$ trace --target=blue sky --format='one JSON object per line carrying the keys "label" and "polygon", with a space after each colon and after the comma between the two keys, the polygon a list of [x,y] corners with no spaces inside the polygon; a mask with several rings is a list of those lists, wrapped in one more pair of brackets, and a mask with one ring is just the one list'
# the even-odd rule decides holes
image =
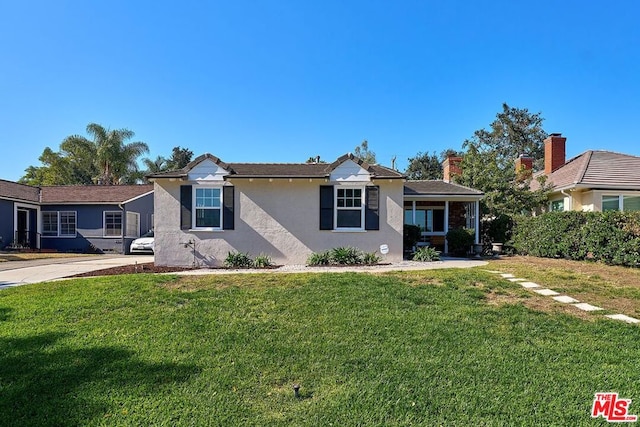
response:
{"label": "blue sky", "polygon": [[109,128],[128,128],[151,147],[149,157],[168,156],[175,145],[191,149],[195,155],[209,152],[228,162],[302,162],[316,154],[329,161],[352,150],[366,138],[380,163],[389,166],[393,155],[402,171],[417,152],[439,152],[448,148],[458,149],[475,130],[488,127],[503,103],[543,114],[546,132],[563,132],[569,158],[588,149],[604,149],[640,155],[640,27],[637,23],[640,7],[636,1],[595,2],[573,1],[334,1],[244,0],[224,1],[18,1],[0,1],[0,148],[4,157],[1,179],[18,180],[29,165],[40,165],[38,158],[47,145],[56,151],[65,136],[84,133],[87,123],[95,122]]}

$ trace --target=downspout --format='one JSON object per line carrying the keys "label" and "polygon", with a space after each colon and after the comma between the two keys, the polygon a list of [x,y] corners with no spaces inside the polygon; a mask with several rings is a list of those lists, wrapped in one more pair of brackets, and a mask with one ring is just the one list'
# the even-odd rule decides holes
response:
{"label": "downspout", "polygon": [[121,252],[124,256],[126,253],[125,249],[126,247],[126,232],[125,232],[127,224],[126,223],[126,214],[125,209],[122,203],[118,203],[118,207],[121,209],[122,213],[122,233]]}

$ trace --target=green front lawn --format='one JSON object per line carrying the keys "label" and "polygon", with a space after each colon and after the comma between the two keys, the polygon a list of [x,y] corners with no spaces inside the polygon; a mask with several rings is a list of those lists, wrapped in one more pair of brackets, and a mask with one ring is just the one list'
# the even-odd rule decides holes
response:
{"label": "green front lawn", "polygon": [[[594,392],[613,391],[632,400],[631,414],[640,413],[640,327],[593,316],[585,320],[572,315],[531,310],[521,303],[540,297],[480,269],[387,274],[376,276],[364,274],[282,274],[175,277],[142,274],[46,283],[0,291],[0,425],[257,425],[334,425],[606,425],[605,420],[589,418]],[[293,383],[301,384],[299,398],[294,397]]]}

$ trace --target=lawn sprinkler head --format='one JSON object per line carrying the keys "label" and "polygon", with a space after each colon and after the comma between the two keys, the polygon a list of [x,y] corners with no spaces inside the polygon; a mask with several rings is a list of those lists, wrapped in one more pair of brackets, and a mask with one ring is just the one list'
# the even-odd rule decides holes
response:
{"label": "lawn sprinkler head", "polygon": [[299,389],[300,391],[300,384],[293,384],[294,395],[296,398],[300,398]]}

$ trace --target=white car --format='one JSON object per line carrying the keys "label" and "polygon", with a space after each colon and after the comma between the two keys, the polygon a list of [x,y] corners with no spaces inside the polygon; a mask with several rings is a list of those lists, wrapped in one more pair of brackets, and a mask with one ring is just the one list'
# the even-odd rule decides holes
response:
{"label": "white car", "polygon": [[134,240],[133,241],[130,246],[130,253],[154,253],[154,234],[153,229],[140,237]]}

